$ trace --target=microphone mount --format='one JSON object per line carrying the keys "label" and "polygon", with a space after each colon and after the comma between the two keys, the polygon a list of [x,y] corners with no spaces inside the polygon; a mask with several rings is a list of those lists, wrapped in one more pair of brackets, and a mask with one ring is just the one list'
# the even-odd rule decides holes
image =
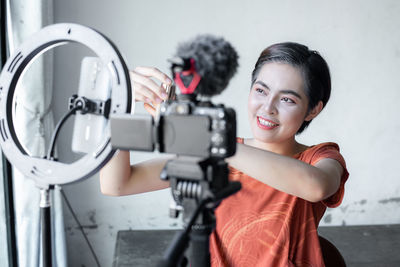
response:
{"label": "microphone mount", "polygon": [[[196,70],[195,64],[195,60],[192,58],[183,59],[185,58],[175,58],[174,60],[170,60],[171,64],[171,69],[173,73],[175,83],[177,84],[180,89],[182,94],[186,95],[187,94],[195,94],[195,91],[200,82],[202,78]],[[192,77],[190,83],[186,86],[181,78],[186,76]]]}

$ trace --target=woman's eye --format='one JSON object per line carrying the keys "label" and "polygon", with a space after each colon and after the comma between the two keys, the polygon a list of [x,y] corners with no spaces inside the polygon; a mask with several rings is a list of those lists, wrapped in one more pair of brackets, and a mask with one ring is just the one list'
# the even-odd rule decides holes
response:
{"label": "woman's eye", "polygon": [[261,94],[265,93],[263,89],[259,88],[256,88],[255,91],[259,93],[263,93]]}
{"label": "woman's eye", "polygon": [[283,97],[282,100],[283,101],[289,103],[295,103],[293,100],[287,97]]}

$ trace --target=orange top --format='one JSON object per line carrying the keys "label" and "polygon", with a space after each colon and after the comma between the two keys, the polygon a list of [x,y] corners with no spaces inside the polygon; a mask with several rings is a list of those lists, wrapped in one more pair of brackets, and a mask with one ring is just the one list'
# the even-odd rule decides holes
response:
{"label": "orange top", "polygon": [[[277,190],[233,168],[230,168],[230,180],[240,181],[243,189],[222,201],[215,211],[216,217],[216,228],[210,239],[211,266],[218,266],[324,266],[317,231],[318,224],[327,207],[336,207],[341,203],[344,193],[344,184],[348,178],[348,174],[344,160],[339,151],[338,145],[334,143],[323,143],[309,148],[303,152],[295,155],[294,157],[309,164],[313,165],[323,158],[329,158],[337,160],[344,168],[339,189],[334,195],[321,202],[313,203],[300,198]],[[238,139],[238,143],[243,143],[243,139]]]}

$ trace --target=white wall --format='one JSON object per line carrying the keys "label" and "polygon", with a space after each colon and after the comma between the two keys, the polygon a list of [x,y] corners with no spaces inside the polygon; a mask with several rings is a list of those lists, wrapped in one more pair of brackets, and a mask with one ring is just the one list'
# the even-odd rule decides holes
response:
{"label": "white wall", "polygon": [[[306,0],[258,1],[211,1],[188,1],[170,0],[166,1],[102,0],[55,0],[55,22],[74,22],[93,27],[111,38],[125,56],[130,68],[140,65],[156,66],[167,73],[168,67],[166,60],[175,50],[177,43],[201,33],[212,33],[223,36],[235,46],[240,56],[240,69],[225,92],[214,100],[235,108],[238,114],[239,136],[251,136],[247,121],[246,101],[252,68],[261,50],[272,43],[284,41],[297,41],[317,50],[324,56],[331,68],[333,89],[330,102],[323,112],[299,139],[309,145],[325,141],[337,141],[347,162],[350,175],[343,204],[338,209],[328,210],[321,224],[326,225],[387,224],[400,223],[400,188],[398,159],[400,120],[399,92],[400,84],[400,36],[398,32],[400,25],[400,4],[397,0],[375,1],[371,0],[335,1]],[[180,222],[167,218],[169,190],[141,195],[116,198],[102,196],[99,191],[98,176],[88,180],[64,187],[82,223],[88,226],[86,230],[104,266],[110,266],[117,230],[168,228],[179,226]],[[89,253],[81,253],[86,247],[67,209],[66,212],[67,237],[71,266],[82,264],[93,266]],[[70,78],[68,71],[57,71],[56,77],[60,87],[65,87]],[[65,55],[54,58],[60,70],[69,57]],[[134,162],[153,156],[134,152]]]}

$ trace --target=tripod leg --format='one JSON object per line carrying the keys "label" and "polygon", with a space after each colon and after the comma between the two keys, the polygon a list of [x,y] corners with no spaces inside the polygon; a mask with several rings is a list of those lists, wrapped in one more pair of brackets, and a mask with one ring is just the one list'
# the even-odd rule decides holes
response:
{"label": "tripod leg", "polygon": [[210,266],[209,238],[212,231],[213,227],[212,225],[195,225],[192,227],[192,231],[190,235],[191,245],[191,267],[206,267]]}

